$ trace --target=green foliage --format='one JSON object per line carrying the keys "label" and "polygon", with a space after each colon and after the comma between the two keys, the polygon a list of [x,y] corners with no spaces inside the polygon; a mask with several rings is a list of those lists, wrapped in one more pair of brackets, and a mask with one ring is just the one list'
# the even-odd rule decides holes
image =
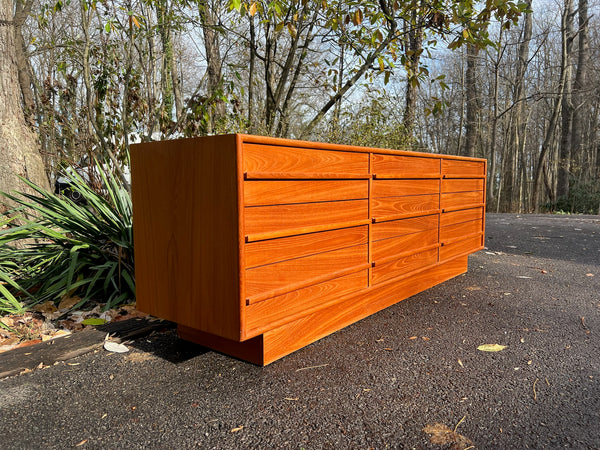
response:
{"label": "green foliage", "polygon": [[53,194],[25,180],[35,193],[2,194],[19,206],[9,214],[15,218],[5,220],[0,231],[0,295],[0,313],[18,313],[38,303],[49,300],[57,303],[66,296],[80,296],[81,300],[76,307],[92,299],[105,302],[105,309],[135,299],[131,198],[117,177],[110,173],[105,175],[101,165],[96,165],[103,182],[102,192],[93,191],[77,174],[70,175],[74,186],[82,195],[84,203],[76,204],[68,199]]}
{"label": "green foliage", "polygon": [[398,149],[405,149],[412,146],[416,143],[407,133],[402,123],[401,117],[394,115],[393,106],[384,96],[380,98],[364,98],[360,110],[345,113],[338,124],[333,120],[334,124],[326,139],[332,142],[359,146]]}
{"label": "green foliage", "polygon": [[571,180],[568,197],[559,198],[553,208],[548,208],[554,211],[560,211],[566,213],[595,214],[600,214],[600,183],[583,183],[571,178]]}

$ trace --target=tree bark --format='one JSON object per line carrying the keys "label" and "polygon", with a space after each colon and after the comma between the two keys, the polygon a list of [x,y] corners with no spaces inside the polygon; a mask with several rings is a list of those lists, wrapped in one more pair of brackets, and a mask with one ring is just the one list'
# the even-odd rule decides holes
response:
{"label": "tree bark", "polygon": [[573,42],[575,36],[573,30],[573,13],[571,4],[566,18],[564,34],[563,35],[566,39],[565,50],[566,48],[566,59],[565,88],[562,95],[562,99],[561,118],[562,122],[558,164],[557,178],[556,199],[567,199],[569,192],[569,186],[571,155],[573,113],[572,94],[570,89],[572,82],[572,60]]}
{"label": "tree bark", "polygon": [[479,108],[478,95],[476,65],[479,51],[478,47],[472,44],[467,44],[467,64],[465,80],[466,106],[466,138],[464,155],[470,157],[474,157],[476,146],[478,139],[478,118],[480,114]]}
{"label": "tree bark", "polygon": [[[567,39],[568,37],[566,33],[568,16],[572,9],[572,0],[565,0],[565,5],[562,13],[561,22],[562,43],[560,76],[553,111],[547,128],[546,129],[544,139],[536,168],[533,186],[532,199],[532,208],[535,213],[540,212],[542,176],[546,175],[545,180],[547,180],[547,172],[545,175],[546,158],[554,143],[557,126],[562,105],[562,98],[565,87],[565,80],[567,72]],[[552,199],[554,196],[550,188],[549,193]],[[548,190],[549,183],[545,182]]]}
{"label": "tree bark", "polygon": [[[27,125],[22,107],[18,72],[16,27],[13,15],[14,7],[12,0],[0,0],[0,106],[0,160],[0,192],[23,191],[31,191],[19,180],[18,175],[23,177],[46,189],[50,188],[35,133]],[[3,203],[7,200],[2,198]]]}
{"label": "tree bark", "polygon": [[420,62],[420,57],[423,50],[423,30],[417,20],[418,16],[418,11],[413,9],[411,22],[408,26],[408,46],[409,50],[408,55],[408,74],[405,94],[406,98],[405,108],[403,118],[403,126],[408,137],[413,137],[414,126],[415,122],[417,98],[419,86],[418,78]]}
{"label": "tree bark", "polygon": [[588,83],[589,48],[588,25],[588,0],[579,0],[578,15],[578,49],[577,66],[573,88],[573,94],[572,96],[573,108],[571,142],[571,160],[581,173],[581,158],[583,151],[583,146],[584,124],[588,111],[586,107],[587,103],[586,89],[589,88]]}
{"label": "tree bark", "polygon": [[220,52],[218,36],[216,29],[218,19],[215,10],[207,0],[203,0],[198,2],[200,16],[204,38],[204,43],[207,61],[207,76],[208,80],[207,91],[207,95],[214,107],[210,114],[209,134],[214,132],[214,126],[221,118],[225,116],[225,104],[220,97],[219,91],[222,87],[222,60]]}

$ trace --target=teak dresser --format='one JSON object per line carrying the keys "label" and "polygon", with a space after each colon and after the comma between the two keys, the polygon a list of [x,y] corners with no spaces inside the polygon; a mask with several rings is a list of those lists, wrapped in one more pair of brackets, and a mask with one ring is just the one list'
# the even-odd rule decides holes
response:
{"label": "teak dresser", "polygon": [[335,331],[439,283],[466,272],[468,254],[483,248],[486,160],[479,159],[279,139],[237,134],[139,144],[131,147],[137,301],[138,310],[176,322],[180,337],[260,365],[268,364]]}

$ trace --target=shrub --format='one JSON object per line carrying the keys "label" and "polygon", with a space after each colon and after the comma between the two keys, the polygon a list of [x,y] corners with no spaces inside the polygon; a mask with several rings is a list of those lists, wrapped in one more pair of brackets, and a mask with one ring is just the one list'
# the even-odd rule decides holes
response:
{"label": "shrub", "polygon": [[24,179],[35,193],[2,194],[17,205],[2,223],[0,235],[0,313],[16,313],[48,300],[58,303],[64,298],[77,296],[82,299],[73,307],[78,307],[90,300],[101,300],[107,308],[135,299],[131,197],[119,179],[113,173],[103,174],[102,165],[96,163],[97,169],[103,181],[103,188],[99,191],[92,190],[74,170],[72,176],[73,188],[81,193],[83,202],[75,203],[67,198],[49,192]]}

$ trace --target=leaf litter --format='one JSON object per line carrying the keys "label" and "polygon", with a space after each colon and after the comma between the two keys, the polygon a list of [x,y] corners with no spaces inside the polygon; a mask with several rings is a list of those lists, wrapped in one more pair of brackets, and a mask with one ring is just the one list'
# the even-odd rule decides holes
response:
{"label": "leaf litter", "polygon": [[423,428],[424,432],[431,435],[430,440],[431,443],[437,445],[449,446],[450,450],[466,450],[474,447],[474,443],[468,438],[456,432],[459,425],[464,421],[465,417],[463,417],[452,431],[448,426],[440,423],[436,423],[432,425],[428,425]]}
{"label": "leaf litter", "polygon": [[9,315],[0,317],[0,353],[66,336],[93,326],[135,318],[148,318],[147,314],[137,311],[134,305],[126,305],[113,309],[102,311],[104,305],[98,304],[85,311],[71,309],[80,306],[81,299],[77,297],[65,297],[57,306],[51,301],[37,305],[32,311],[17,315]]}

